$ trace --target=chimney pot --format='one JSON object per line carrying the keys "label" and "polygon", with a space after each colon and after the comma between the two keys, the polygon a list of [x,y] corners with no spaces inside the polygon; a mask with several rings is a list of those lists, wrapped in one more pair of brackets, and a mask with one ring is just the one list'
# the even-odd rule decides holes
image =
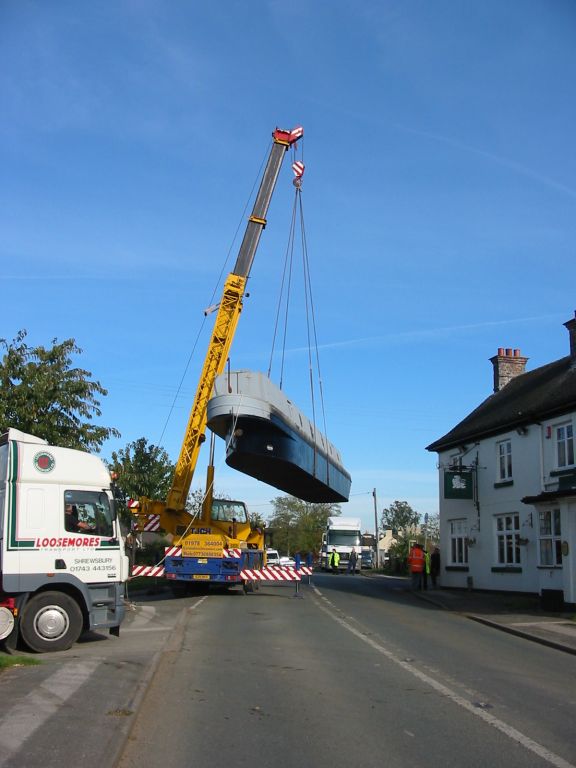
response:
{"label": "chimney pot", "polygon": [[510,348],[506,348],[506,355],[507,357],[511,357],[512,355],[512,349]]}
{"label": "chimney pot", "polygon": [[504,356],[504,348],[498,348],[498,356]]}
{"label": "chimney pot", "polygon": [[515,349],[514,352],[514,357],[519,357],[521,356],[520,351],[520,349]]}

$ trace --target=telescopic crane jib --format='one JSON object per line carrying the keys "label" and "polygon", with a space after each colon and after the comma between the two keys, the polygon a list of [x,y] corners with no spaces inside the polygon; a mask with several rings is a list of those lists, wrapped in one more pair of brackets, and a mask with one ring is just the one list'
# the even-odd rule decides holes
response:
{"label": "telescopic crane jib", "polygon": [[[252,211],[249,218],[233,271],[226,278],[205,360],[199,380],[175,470],[172,485],[165,501],[153,500],[143,497],[133,511],[137,515],[140,530],[145,530],[147,521],[153,516],[158,516],[159,526],[167,532],[181,537],[190,526],[191,518],[185,508],[201,446],[205,439],[207,403],[211,397],[215,380],[224,370],[242,307],[246,285],[262,232],[266,224],[266,216],[285,153],[303,136],[303,127],[298,127],[293,130],[276,129],[272,134],[273,142]],[[250,536],[249,523],[242,527],[235,518],[234,539],[238,541],[246,540]],[[301,161],[293,164],[297,184],[305,170]]]}

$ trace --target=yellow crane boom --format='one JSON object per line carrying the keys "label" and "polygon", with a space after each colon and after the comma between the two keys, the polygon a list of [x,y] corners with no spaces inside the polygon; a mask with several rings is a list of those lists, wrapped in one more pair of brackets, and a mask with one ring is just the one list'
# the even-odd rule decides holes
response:
{"label": "yellow crane boom", "polygon": [[205,439],[207,403],[211,396],[216,377],[224,371],[242,307],[246,284],[262,232],[266,224],[266,216],[285,153],[303,134],[303,129],[299,127],[290,131],[277,128],[272,134],[273,142],[254,205],[233,270],[226,279],[211,338],[189,417],[174,475],[172,485],[165,502],[141,498],[138,513],[140,520],[153,514],[160,516],[160,526],[168,532],[175,533],[190,519],[185,509],[201,445]]}

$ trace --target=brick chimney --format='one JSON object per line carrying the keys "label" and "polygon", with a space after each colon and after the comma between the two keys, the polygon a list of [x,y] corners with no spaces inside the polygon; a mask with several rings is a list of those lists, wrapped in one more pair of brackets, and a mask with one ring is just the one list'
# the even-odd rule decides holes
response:
{"label": "brick chimney", "polygon": [[570,346],[570,355],[572,359],[572,366],[576,365],[576,310],[575,313],[575,317],[563,324],[568,330],[569,334]]}
{"label": "brick chimney", "polygon": [[[529,358],[522,357],[519,349],[499,348],[498,354],[490,359],[493,365],[494,371],[494,392],[498,392],[515,377],[525,372],[526,364]],[[576,326],[576,321],[569,321],[574,322]]]}

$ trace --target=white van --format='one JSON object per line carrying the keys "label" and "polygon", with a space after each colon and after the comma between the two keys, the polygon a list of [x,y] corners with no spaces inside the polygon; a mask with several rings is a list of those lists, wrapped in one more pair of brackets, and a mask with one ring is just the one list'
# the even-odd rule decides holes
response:
{"label": "white van", "polygon": [[266,551],[266,566],[273,566],[280,565],[280,558],[279,553],[276,549],[268,548]]}

